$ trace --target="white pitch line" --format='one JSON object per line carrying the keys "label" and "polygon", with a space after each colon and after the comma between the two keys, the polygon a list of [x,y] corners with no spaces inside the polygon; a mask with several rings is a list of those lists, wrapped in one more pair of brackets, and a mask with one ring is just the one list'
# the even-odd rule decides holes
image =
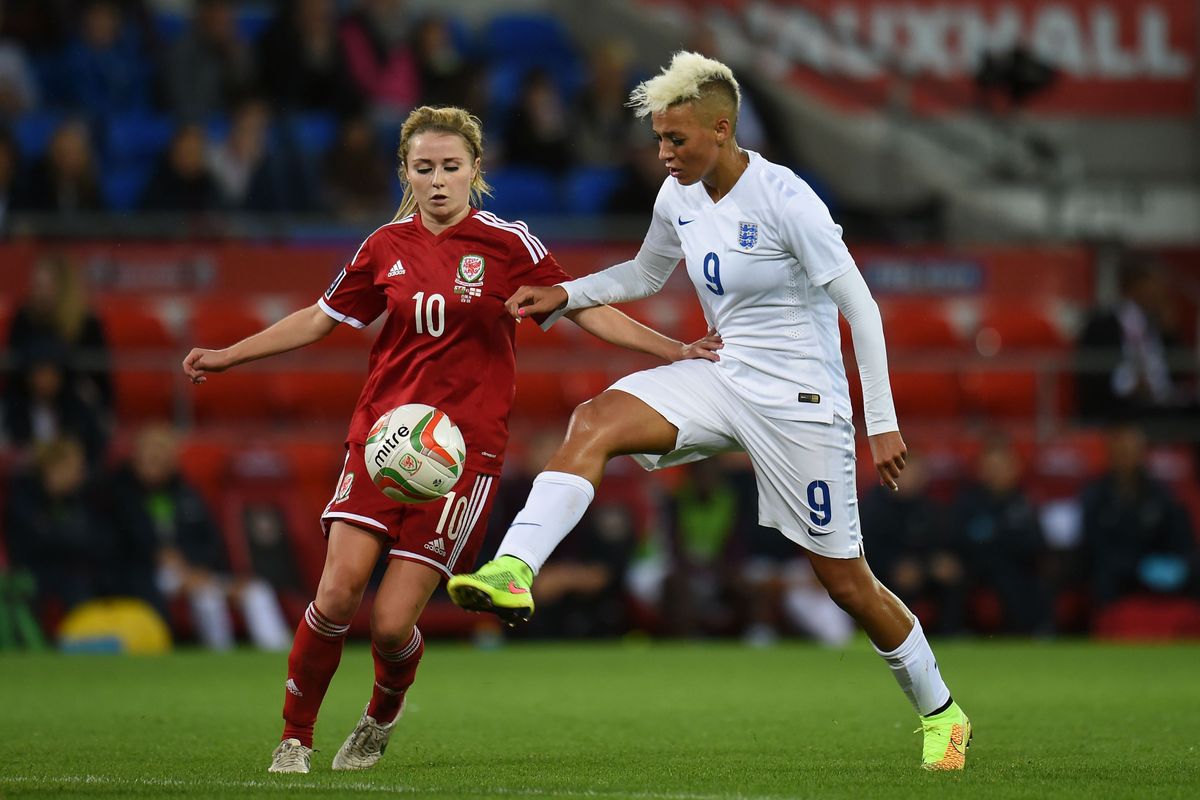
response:
{"label": "white pitch line", "polygon": [[[200,781],[165,778],[121,778],[93,775],[39,776],[0,776],[0,784],[49,785],[66,784],[88,786],[177,788],[258,789],[312,789],[336,791],[355,791],[367,793],[390,793],[461,796],[463,790],[354,782],[329,782],[282,775],[276,780],[257,779],[235,780],[210,780]],[[480,787],[472,792],[479,795],[568,797],[589,798],[631,798],[635,800],[785,800],[781,797],[766,795],[740,795],[651,792],[628,792],[585,790],[555,790],[530,788]]]}

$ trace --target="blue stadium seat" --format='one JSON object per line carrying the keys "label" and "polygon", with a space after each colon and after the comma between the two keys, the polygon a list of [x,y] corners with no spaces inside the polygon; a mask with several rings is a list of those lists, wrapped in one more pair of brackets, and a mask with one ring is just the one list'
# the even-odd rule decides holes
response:
{"label": "blue stadium seat", "polygon": [[543,170],[509,167],[487,172],[486,178],[493,187],[495,197],[485,198],[484,208],[505,219],[518,219],[530,216],[554,214],[559,211],[560,200],[557,181],[552,173]]}
{"label": "blue stadium seat", "polygon": [[501,14],[492,18],[484,32],[484,45],[488,55],[492,60],[513,61],[523,61],[527,63],[544,63],[543,59],[563,56],[574,58],[575,48],[566,30],[555,16],[543,14]]}
{"label": "blue stadium seat", "polygon": [[101,180],[102,191],[109,208],[114,211],[130,211],[137,208],[153,168],[151,163],[135,163],[117,167],[110,167],[104,171]]}
{"label": "blue stadium seat", "polygon": [[18,117],[13,128],[13,134],[20,152],[21,159],[28,161],[41,157],[45,152],[54,132],[64,120],[64,115],[56,112],[39,112]]}
{"label": "blue stadium seat", "polygon": [[333,145],[338,133],[338,120],[333,114],[307,113],[294,115],[288,118],[286,123],[292,136],[303,153],[319,155],[329,150]]}
{"label": "blue stadium seat", "polygon": [[155,14],[153,20],[153,26],[156,36],[165,44],[169,43],[181,35],[189,27],[190,19],[187,15],[176,12],[161,12]]}
{"label": "blue stadium seat", "polygon": [[175,128],[174,122],[168,116],[145,112],[114,115],[106,122],[104,139],[106,156],[109,163],[126,164],[152,162],[167,148]]}
{"label": "blue stadium seat", "polygon": [[572,214],[591,215],[603,213],[613,193],[620,185],[622,174],[621,168],[609,167],[582,167],[574,169],[566,178],[565,199],[567,211]]}

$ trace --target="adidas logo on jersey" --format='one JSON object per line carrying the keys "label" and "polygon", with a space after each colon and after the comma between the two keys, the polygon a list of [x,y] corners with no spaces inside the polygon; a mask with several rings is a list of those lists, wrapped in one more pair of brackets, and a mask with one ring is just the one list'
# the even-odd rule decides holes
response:
{"label": "adidas logo on jersey", "polygon": [[425,544],[424,547],[440,556],[445,556],[446,554],[444,538],[439,537],[438,538]]}
{"label": "adidas logo on jersey", "polygon": [[406,271],[401,261],[398,259],[390,269],[387,275],[388,278],[404,275]]}

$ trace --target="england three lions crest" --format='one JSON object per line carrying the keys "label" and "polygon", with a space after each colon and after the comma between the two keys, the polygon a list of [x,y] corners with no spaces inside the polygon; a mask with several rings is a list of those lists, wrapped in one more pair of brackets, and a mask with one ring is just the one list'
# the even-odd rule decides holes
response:
{"label": "england three lions crest", "polygon": [[457,272],[454,293],[460,296],[461,302],[470,303],[472,298],[481,296],[483,283],[485,275],[485,260],[483,256],[471,254],[462,257]]}
{"label": "england three lions crest", "polygon": [[754,248],[758,240],[758,226],[756,222],[739,222],[738,237],[738,247],[742,249],[747,250]]}

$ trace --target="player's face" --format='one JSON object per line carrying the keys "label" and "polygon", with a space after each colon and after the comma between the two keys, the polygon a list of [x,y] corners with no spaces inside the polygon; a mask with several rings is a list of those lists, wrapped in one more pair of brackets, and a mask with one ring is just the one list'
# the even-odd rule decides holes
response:
{"label": "player's face", "polygon": [[468,214],[471,182],[479,167],[479,159],[472,159],[467,143],[462,137],[456,134],[431,131],[417,135],[411,140],[406,165],[406,175],[419,209],[424,217],[443,225],[454,224]]}
{"label": "player's face", "polygon": [[684,103],[652,115],[652,128],[659,145],[659,158],[666,166],[670,175],[675,178],[683,185],[690,185],[710,176],[716,166],[719,153],[717,134],[714,126],[704,124],[691,103]]}

